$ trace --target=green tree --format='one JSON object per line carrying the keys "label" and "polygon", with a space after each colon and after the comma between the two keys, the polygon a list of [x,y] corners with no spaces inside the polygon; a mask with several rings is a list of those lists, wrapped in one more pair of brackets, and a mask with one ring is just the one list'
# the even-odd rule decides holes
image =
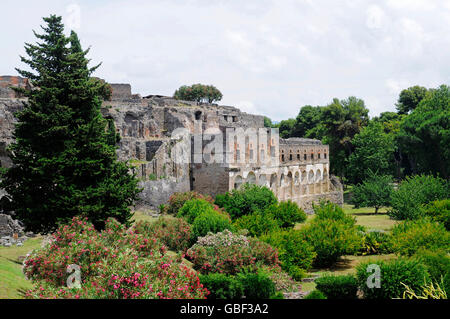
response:
{"label": "green tree", "polygon": [[272,121],[269,117],[265,116],[264,117],[264,127],[271,128],[273,126]]}
{"label": "green tree", "polygon": [[223,96],[221,92],[214,86],[210,85],[194,84],[190,86],[182,86],[177,90],[176,90],[174,94],[174,98],[182,100],[213,103],[215,101],[220,101]]}
{"label": "green tree", "polygon": [[450,171],[450,87],[446,85],[442,85],[438,89],[430,91],[427,95],[413,111],[402,121],[398,138],[399,142],[399,146],[403,153],[407,154],[414,174],[425,173],[438,174],[448,179]]}
{"label": "green tree", "polygon": [[292,137],[301,137],[318,139],[322,140],[324,133],[324,126],[322,125],[321,118],[322,108],[324,107],[318,106],[314,107],[309,105],[306,105],[301,108],[296,118],[294,126],[292,130]]}
{"label": "green tree", "polygon": [[385,133],[382,124],[374,121],[370,121],[368,126],[363,128],[360,133],[355,135],[352,142],[355,149],[348,158],[348,178],[353,183],[358,183],[370,176],[368,171],[372,170],[376,171],[379,175],[391,174],[393,173],[394,165],[394,152],[395,148],[394,139],[394,135]]}
{"label": "green tree", "polygon": [[108,142],[107,122],[100,113],[102,99],[110,91],[103,82],[90,76],[98,67],[89,68],[86,56],[89,50],[83,51],[75,32],[69,37],[65,36],[61,17],[53,15],[44,19],[47,25],[43,26],[44,34],[34,34],[41,41],[36,44],[25,44],[25,50],[29,57],[21,57],[22,62],[27,63],[32,71],[16,70],[23,76],[29,78],[36,89],[20,90],[28,99],[22,111],[16,114],[18,121],[14,133],[15,141],[10,146],[14,166],[3,174],[0,188],[5,188],[12,203],[12,208],[29,231],[46,233],[54,230],[59,222],[65,222],[77,215],[86,216],[97,227],[101,228],[108,217],[114,217],[120,222],[128,224],[132,216],[129,208],[137,197],[139,191],[136,177],[129,174],[129,166],[117,160],[115,147]]}
{"label": "green tree", "polygon": [[291,119],[279,121],[281,122],[277,124],[274,126],[279,128],[279,133],[281,138],[288,138],[292,136],[292,131],[294,127],[295,123],[295,119],[289,118]]}
{"label": "green tree", "polygon": [[364,207],[371,207],[375,208],[375,213],[378,213],[379,208],[390,205],[391,197],[393,190],[392,181],[392,177],[388,175],[378,175],[371,173],[369,177],[360,184],[355,186],[353,189],[352,203],[355,205],[355,208]]}
{"label": "green tree", "polygon": [[428,91],[425,87],[417,86],[418,85],[402,90],[399,96],[398,102],[396,105],[397,110],[399,114],[407,114],[415,109],[419,104],[426,96]]}
{"label": "green tree", "polygon": [[341,177],[346,177],[347,169],[347,160],[354,149],[352,141],[354,136],[360,132],[363,127],[367,125],[369,119],[368,114],[369,111],[366,107],[364,101],[355,97],[350,97],[344,100],[333,99],[333,102],[322,109],[321,121],[325,128],[325,134],[324,143],[329,144],[331,157],[330,158],[332,172]]}

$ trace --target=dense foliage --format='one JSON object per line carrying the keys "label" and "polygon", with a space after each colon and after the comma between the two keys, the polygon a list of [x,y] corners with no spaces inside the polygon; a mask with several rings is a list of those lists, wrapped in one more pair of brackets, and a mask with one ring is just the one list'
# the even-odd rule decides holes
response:
{"label": "dense foliage", "polygon": [[392,193],[391,198],[391,204],[392,208],[389,212],[390,217],[401,220],[410,219],[417,219],[423,215],[423,206],[433,201],[449,198],[450,194],[450,184],[449,182],[438,177],[434,177],[429,175],[416,175],[418,176],[408,177],[400,183],[397,190]]}
{"label": "dense foliage", "polygon": [[[24,272],[35,284],[34,289],[28,292],[27,296],[31,298],[153,298],[205,298],[209,292],[201,285],[197,273],[179,261],[169,257],[165,254],[166,248],[157,238],[149,238],[132,230],[126,230],[124,226],[111,219],[107,221],[105,229],[101,232],[96,231],[93,225],[85,219],[74,218],[71,223],[60,227],[53,236],[53,241],[29,255],[24,262]],[[73,264],[80,266],[81,282],[81,289],[70,288],[65,285],[70,274],[66,272],[68,266]]]}
{"label": "dense foliage", "polygon": [[316,289],[320,291],[329,299],[356,299],[357,297],[358,283],[356,279],[353,275],[343,275],[339,276],[325,275],[315,281],[316,285]]}
{"label": "dense foliage", "polygon": [[236,218],[241,216],[250,214],[256,210],[263,211],[271,205],[277,203],[277,199],[271,190],[266,187],[253,184],[245,184],[238,188],[224,194],[220,194],[216,196],[215,203],[220,207],[225,209],[225,211],[229,213],[232,218]]}
{"label": "dense foliage", "polygon": [[[384,299],[401,298],[405,290],[404,284],[409,286],[414,291],[418,292],[428,279],[429,277],[424,265],[417,261],[400,258],[388,262],[382,261],[368,261],[360,264],[356,267],[357,271],[357,275],[358,285],[364,294],[364,298],[371,299]],[[370,287],[367,284],[368,280],[371,281],[369,277],[375,273],[368,272],[368,266],[374,264],[378,265],[380,268],[380,288]]]}
{"label": "dense foliage", "polygon": [[215,101],[220,101],[223,96],[221,92],[213,85],[194,84],[190,86],[184,85],[177,89],[174,94],[174,98],[181,100],[191,101],[212,103]]}
{"label": "dense foliage", "polygon": [[371,173],[368,178],[364,180],[361,184],[354,186],[352,190],[353,192],[352,196],[351,201],[354,204],[355,208],[364,207],[371,207],[375,208],[375,213],[377,213],[379,209],[383,207],[390,206],[392,193],[394,190],[392,183],[392,176],[388,175],[378,175]]}

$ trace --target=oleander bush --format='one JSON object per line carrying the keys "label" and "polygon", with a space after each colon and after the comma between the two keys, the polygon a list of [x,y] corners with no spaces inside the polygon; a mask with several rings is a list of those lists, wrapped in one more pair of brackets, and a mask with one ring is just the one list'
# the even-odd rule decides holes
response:
{"label": "oleander bush", "polygon": [[445,227],[448,232],[450,229],[450,199],[443,199],[445,200],[434,201],[428,204],[423,208],[424,214],[424,215],[429,217],[431,220],[436,221],[442,223]]}
{"label": "oleander bush", "polygon": [[442,224],[425,219],[420,219],[418,220],[405,221],[395,226],[392,231],[392,245],[393,251],[401,255],[411,256],[421,249],[427,249],[432,250],[441,249],[447,252],[450,252],[450,234]]}
{"label": "oleander bush", "polygon": [[405,220],[418,219],[424,215],[423,206],[433,201],[446,199],[450,197],[450,183],[443,179],[429,175],[416,175],[418,176],[408,177],[400,183],[397,190],[392,193],[391,198],[391,203],[392,209],[387,212],[393,218],[399,220]]}
{"label": "oleander bush", "polygon": [[233,219],[241,217],[241,216],[250,214],[256,211],[263,211],[271,205],[277,203],[278,201],[276,197],[270,189],[264,186],[260,186],[255,184],[248,184],[246,183],[239,188],[226,193],[217,195],[215,199],[215,204],[224,209]]}
{"label": "oleander bush", "polygon": [[268,244],[257,240],[240,235],[232,234],[230,231],[226,230],[215,234],[210,234],[204,237],[200,237],[197,242],[187,251],[186,256],[193,264],[194,269],[204,274],[211,273],[223,273],[233,275],[241,271],[245,268],[249,268],[255,270],[264,265],[271,266],[279,266],[278,252]]}
{"label": "oleander bush", "polygon": [[233,224],[235,228],[239,230],[244,229],[248,230],[248,234],[251,236],[258,237],[262,235],[279,229],[279,223],[275,220],[273,215],[266,211],[256,211],[248,215],[244,215],[236,219]]}
{"label": "oleander bush", "polygon": [[338,276],[326,275],[319,278],[315,281],[316,285],[316,289],[320,291],[329,299],[357,299],[358,283],[356,279],[353,275],[344,275]]}
{"label": "oleander bush", "polygon": [[284,230],[270,233],[260,238],[263,241],[278,249],[278,256],[281,263],[281,268],[296,280],[300,280],[311,267],[316,254],[314,251],[313,246],[305,240],[303,234],[297,230]]}
{"label": "oleander bush", "polygon": [[273,204],[266,209],[266,212],[270,213],[273,217],[278,223],[281,228],[293,228],[296,223],[301,223],[305,221],[307,217],[305,212],[301,208],[300,209],[296,203],[289,200],[287,201],[281,202],[277,204]]}
{"label": "oleander bush", "polygon": [[193,224],[194,221],[196,217],[198,217],[201,213],[206,212],[213,212],[214,208],[212,204],[207,201],[203,199],[192,199],[187,201],[186,201],[182,207],[180,209],[177,215],[177,217],[181,218],[185,218],[186,220],[189,224]]}
{"label": "oleander bush", "polygon": [[134,225],[133,229],[135,233],[144,235],[147,238],[155,238],[159,240],[171,250],[185,252],[190,246],[192,234],[191,229],[191,225],[187,223],[184,219],[165,216],[161,216],[156,222],[141,221]]}
{"label": "oleander bush", "polygon": [[[417,292],[421,291],[423,285],[430,279],[425,266],[417,260],[413,260],[400,258],[389,261],[368,261],[360,264],[356,267],[357,273],[356,275],[358,282],[359,289],[361,289],[366,299],[386,299],[401,298],[405,290],[404,284],[411,288],[413,291]],[[373,276],[374,272],[368,272],[368,266],[374,264],[378,265],[380,270],[380,288],[372,287],[372,288],[367,285],[368,279],[371,283],[373,282],[369,276]]]}
{"label": "oleander bush", "polygon": [[[42,248],[34,251],[24,260],[24,274],[34,282],[34,288],[27,293],[27,298],[180,298],[205,298],[209,292],[200,283],[196,272],[182,263],[180,257],[172,258],[165,254],[166,250],[165,246],[157,238],[148,238],[143,234],[137,233],[132,229],[128,230],[112,219],[108,219],[105,228],[102,232],[96,231],[93,226],[84,219],[75,217],[71,224],[61,226],[53,236],[53,240]],[[68,288],[66,284],[69,275],[66,271],[69,265],[76,265],[80,266],[81,284],[81,289]]]}

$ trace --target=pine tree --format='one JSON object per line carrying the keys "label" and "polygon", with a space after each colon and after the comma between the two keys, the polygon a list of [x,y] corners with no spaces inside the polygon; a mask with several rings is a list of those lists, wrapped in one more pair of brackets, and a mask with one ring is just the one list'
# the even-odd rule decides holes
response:
{"label": "pine tree", "polygon": [[100,111],[102,99],[107,98],[110,92],[107,84],[90,76],[99,66],[88,68],[89,61],[86,57],[89,50],[83,51],[77,36],[73,31],[69,37],[65,36],[61,17],[53,15],[44,19],[46,26],[42,26],[44,34],[33,33],[41,42],[34,44],[25,44],[25,49],[29,58],[21,57],[22,62],[28,64],[32,71],[16,69],[21,75],[30,79],[34,88],[30,90],[19,89],[28,99],[22,111],[16,114],[18,121],[14,131],[15,142],[9,146],[14,166],[3,174],[0,188],[5,188],[17,217],[25,224],[27,230],[42,233],[52,232],[58,224],[78,215],[85,216],[98,228],[102,228],[106,219],[112,216],[122,223],[129,224],[132,215],[129,208],[137,198],[139,191],[136,176],[128,174],[130,170],[128,164],[117,160],[115,143],[110,143],[107,120],[103,118]]}

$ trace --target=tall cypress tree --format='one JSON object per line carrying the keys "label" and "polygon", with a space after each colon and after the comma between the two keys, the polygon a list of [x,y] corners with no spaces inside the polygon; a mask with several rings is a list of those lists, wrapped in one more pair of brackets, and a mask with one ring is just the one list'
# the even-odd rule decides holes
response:
{"label": "tall cypress tree", "polygon": [[14,166],[3,174],[0,186],[6,189],[16,215],[25,225],[27,229],[35,232],[46,233],[55,229],[58,223],[64,222],[77,215],[86,216],[96,227],[101,228],[108,217],[114,217],[120,222],[129,224],[132,215],[129,208],[137,198],[139,191],[136,177],[129,174],[129,165],[117,160],[116,147],[110,140],[107,121],[102,116],[100,111],[102,100],[110,94],[107,84],[90,76],[99,66],[88,68],[89,61],[86,57],[89,50],[83,51],[77,36],[73,31],[69,37],[65,36],[61,17],[53,15],[44,19],[46,26],[42,26],[43,34],[34,33],[40,43],[24,45],[29,58],[21,57],[22,62],[26,63],[32,71],[18,70],[19,74],[30,79],[34,87],[30,90],[19,89],[28,99],[22,111],[16,114],[18,121],[14,131],[15,143],[10,145],[11,156]]}

